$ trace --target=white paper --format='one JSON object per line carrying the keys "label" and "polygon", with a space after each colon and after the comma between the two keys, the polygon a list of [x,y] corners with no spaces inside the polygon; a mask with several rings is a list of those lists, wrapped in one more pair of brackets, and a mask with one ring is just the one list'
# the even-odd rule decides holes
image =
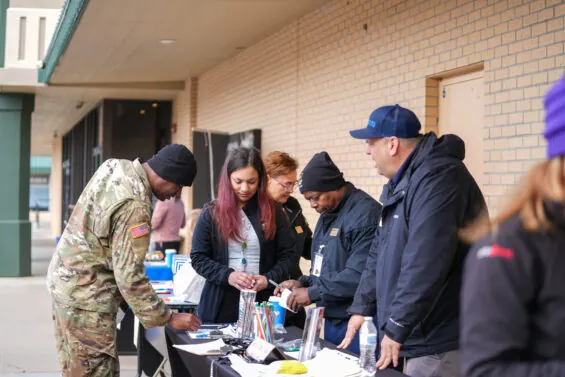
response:
{"label": "white paper", "polygon": [[308,369],[308,375],[319,377],[327,376],[342,377],[352,377],[361,375],[362,371],[359,365],[359,361],[357,357],[349,355],[339,351],[325,348],[317,352],[316,357],[303,363]]}
{"label": "white paper", "polygon": [[247,353],[252,359],[263,362],[267,357],[270,352],[272,352],[275,346],[257,337],[249,346],[246,351]]}
{"label": "white paper", "polygon": [[[319,351],[316,357],[303,363],[309,371],[298,376],[302,377],[358,377],[362,375],[362,371],[358,364],[358,358],[351,356],[336,350],[324,349]],[[242,376],[249,377],[295,377],[298,375],[277,374],[281,365],[282,361],[276,361],[267,366],[267,365],[247,363],[242,357],[230,353],[228,356],[232,364],[232,368]]]}
{"label": "white paper", "polygon": [[292,292],[288,289],[287,288],[283,289],[279,303],[281,306],[282,307],[294,313],[296,313],[296,311],[294,311],[287,306],[287,303],[288,299]]}
{"label": "white paper", "polygon": [[237,355],[233,354],[229,354],[228,357],[231,362],[231,367],[238,373],[242,376],[247,377],[257,377],[266,376],[266,372],[268,368],[268,366],[262,364],[248,363],[241,357]]}
{"label": "white paper", "polygon": [[221,355],[224,353],[220,349],[225,346],[225,344],[222,339],[219,339],[214,341],[204,343],[194,344],[172,345],[176,348],[193,354],[204,356]]}

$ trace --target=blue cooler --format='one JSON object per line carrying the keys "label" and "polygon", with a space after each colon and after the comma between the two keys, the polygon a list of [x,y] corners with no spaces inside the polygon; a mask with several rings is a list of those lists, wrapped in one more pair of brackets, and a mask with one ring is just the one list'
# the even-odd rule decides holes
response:
{"label": "blue cooler", "polygon": [[280,305],[279,300],[280,302],[280,297],[275,296],[271,296],[269,299],[269,303],[273,304],[275,315],[275,328],[284,328],[285,316],[285,312],[286,310]]}
{"label": "blue cooler", "polygon": [[144,262],[146,275],[148,276],[149,280],[154,281],[160,281],[173,280],[173,272],[171,268],[164,262],[148,262]]}

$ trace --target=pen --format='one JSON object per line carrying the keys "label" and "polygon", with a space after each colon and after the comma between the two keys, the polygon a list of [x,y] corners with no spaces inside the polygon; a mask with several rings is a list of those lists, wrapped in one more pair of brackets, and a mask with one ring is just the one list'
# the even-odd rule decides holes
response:
{"label": "pen", "polygon": [[283,289],[279,284],[270,279],[269,278],[269,282],[277,288],[282,291]]}

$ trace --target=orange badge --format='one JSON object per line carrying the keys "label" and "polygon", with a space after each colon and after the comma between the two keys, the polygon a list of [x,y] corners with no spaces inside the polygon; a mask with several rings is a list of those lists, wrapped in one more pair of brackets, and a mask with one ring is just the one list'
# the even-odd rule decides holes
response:
{"label": "orange badge", "polygon": [[150,229],[148,223],[144,223],[137,225],[130,228],[130,231],[133,238],[136,239],[149,234],[150,233]]}

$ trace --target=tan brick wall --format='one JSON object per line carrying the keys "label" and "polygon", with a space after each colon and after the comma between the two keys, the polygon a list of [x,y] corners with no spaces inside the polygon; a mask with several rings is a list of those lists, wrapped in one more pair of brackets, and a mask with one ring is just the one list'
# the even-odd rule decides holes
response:
{"label": "tan brick wall", "polygon": [[[493,213],[519,178],[533,163],[544,156],[542,97],[550,83],[560,77],[565,60],[564,47],[565,4],[560,1],[484,0],[373,1],[337,0],[311,13],[199,77],[197,127],[233,132],[254,128],[263,128],[263,152],[279,149],[295,154],[302,166],[316,151],[327,150],[348,179],[378,199],[385,180],[377,176],[362,143],[349,137],[347,130],[365,126],[370,111],[381,105],[397,103],[413,109],[427,127],[435,129],[429,103],[430,88],[426,91],[428,77],[484,61],[485,99],[485,148],[484,159],[486,172],[485,193]],[[311,221],[316,217],[308,208],[306,212]]]}

